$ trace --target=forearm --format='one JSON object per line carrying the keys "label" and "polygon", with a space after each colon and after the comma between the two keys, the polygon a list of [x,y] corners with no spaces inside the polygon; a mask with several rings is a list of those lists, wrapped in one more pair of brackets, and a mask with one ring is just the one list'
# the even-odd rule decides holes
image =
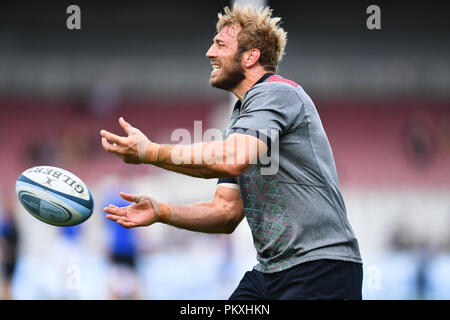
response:
{"label": "forearm", "polygon": [[149,143],[146,150],[145,162],[165,169],[196,177],[207,178],[216,178],[233,176],[237,176],[245,172],[250,165],[256,163],[259,152],[265,152],[267,147],[260,144],[259,140],[253,137],[244,135],[234,136],[223,141],[203,142],[190,145],[159,145],[155,143]]}
{"label": "forearm", "polygon": [[258,154],[264,154],[267,149],[267,145],[251,135],[232,133],[226,140],[220,141],[203,142],[190,145],[162,145],[152,142],[139,130],[133,127],[122,118],[120,118],[119,123],[128,135],[127,137],[121,137],[109,132],[101,129],[102,145],[104,149],[121,157],[124,162],[135,164],[148,163],[162,168],[196,177],[207,178],[218,178],[223,177],[238,176],[245,172],[251,164],[257,164]]}
{"label": "forearm", "polygon": [[214,178],[229,177],[231,169],[225,166],[216,165],[200,164],[174,164],[169,161],[161,161],[156,162],[149,163],[163,169],[194,177],[207,179]]}
{"label": "forearm", "polygon": [[[159,145],[158,156],[151,157],[147,157],[148,163],[168,170],[196,177],[205,178],[217,178],[230,176],[230,173],[236,168],[234,158],[233,150],[228,150],[228,155],[226,152],[225,142],[220,142],[212,142],[200,143],[189,145]],[[226,159],[231,159],[227,163]],[[152,150],[147,151],[152,153]]]}
{"label": "forearm", "polygon": [[217,208],[211,203],[196,203],[198,204],[184,205],[178,205],[170,204],[171,214],[169,224],[176,227],[192,231],[207,233],[231,233],[239,223],[241,219],[238,215],[229,213],[225,208]]}

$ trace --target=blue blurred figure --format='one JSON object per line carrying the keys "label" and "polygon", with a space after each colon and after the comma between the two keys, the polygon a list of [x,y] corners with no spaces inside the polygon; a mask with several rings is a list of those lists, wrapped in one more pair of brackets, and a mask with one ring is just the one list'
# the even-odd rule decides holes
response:
{"label": "blue blurred figure", "polygon": [[[137,270],[138,248],[136,232],[134,229],[127,229],[110,220],[106,219],[108,238],[108,258],[111,264],[111,271],[108,283],[109,299],[138,299],[140,290],[139,285],[139,281],[137,275]],[[127,206],[129,203],[121,198],[116,188],[106,195],[105,206],[112,204],[119,207]]]}
{"label": "blue blurred figure", "polygon": [[15,217],[13,195],[3,197],[3,201],[1,209],[0,222],[0,232],[1,276],[1,283],[2,285],[1,300],[12,299],[11,286],[15,271],[18,253],[19,237],[19,231]]}
{"label": "blue blurred figure", "polygon": [[58,293],[58,298],[63,299],[80,299],[81,279],[76,270],[81,270],[82,247],[81,245],[82,225],[72,226],[62,227],[57,230],[59,230],[60,236],[56,244],[57,250],[57,256],[55,262],[61,279]]}

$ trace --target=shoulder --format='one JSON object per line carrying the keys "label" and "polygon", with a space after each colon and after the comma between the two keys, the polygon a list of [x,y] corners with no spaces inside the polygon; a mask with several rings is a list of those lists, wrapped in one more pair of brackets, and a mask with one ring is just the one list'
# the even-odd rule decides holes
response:
{"label": "shoulder", "polygon": [[246,94],[248,97],[260,94],[265,93],[277,95],[277,94],[282,95],[288,92],[297,92],[300,87],[299,84],[289,79],[282,77],[278,75],[273,75],[268,77],[265,81],[257,84],[252,87]]}
{"label": "shoulder", "polygon": [[264,90],[269,91],[278,91],[276,90],[285,91],[295,91],[299,86],[299,84],[291,80],[278,75],[273,75],[268,77],[265,81],[253,87],[256,89]]}
{"label": "shoulder", "polygon": [[300,94],[302,90],[299,84],[289,79],[277,75],[273,75],[269,77],[263,82],[255,85],[244,95],[243,103],[258,100],[270,100],[272,104],[274,100],[275,100],[282,104],[285,102],[293,103],[291,102],[301,102]]}
{"label": "shoulder", "polygon": [[292,90],[294,88],[298,88],[299,84],[289,79],[282,77],[278,75],[273,75],[269,77],[261,84],[265,84],[268,86],[272,87],[289,88]]}

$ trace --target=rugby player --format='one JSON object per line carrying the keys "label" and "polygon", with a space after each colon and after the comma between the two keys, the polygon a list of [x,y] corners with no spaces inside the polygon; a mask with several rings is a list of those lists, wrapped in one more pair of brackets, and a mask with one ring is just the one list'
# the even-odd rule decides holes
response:
{"label": "rugby player", "polygon": [[252,232],[258,263],[252,270],[246,273],[229,299],[361,299],[362,279],[362,261],[357,240],[348,220],[344,201],[340,192],[335,164],[331,148],[314,103],[299,84],[276,74],[278,65],[282,59],[287,39],[286,33],[280,26],[281,18],[273,17],[271,8],[240,7],[236,3],[231,10],[227,7],[218,15],[217,32],[206,55],[212,66],[210,85],[231,92],[238,98],[222,141],[203,142],[190,145],[161,145],[150,140],[140,131],[122,118],[118,121],[128,136],[119,136],[102,129],[101,134],[104,149],[122,158],[126,163],[149,164],[179,173],[202,178],[219,178],[214,198],[210,201],[188,205],[178,205],[162,203],[147,195],[120,194],[124,199],[133,203],[121,208],[110,206],[105,208],[106,217],[127,228],[150,225],[159,222],[189,230],[210,233],[232,233],[245,216]]}

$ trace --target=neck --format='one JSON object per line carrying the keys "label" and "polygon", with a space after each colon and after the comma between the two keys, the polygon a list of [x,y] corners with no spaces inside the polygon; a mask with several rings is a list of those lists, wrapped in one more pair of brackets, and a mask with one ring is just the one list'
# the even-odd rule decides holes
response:
{"label": "neck", "polygon": [[238,99],[242,101],[242,99],[246,92],[251,89],[256,82],[268,72],[263,69],[252,71],[247,71],[245,77],[245,78],[238,86],[231,90],[231,91]]}

